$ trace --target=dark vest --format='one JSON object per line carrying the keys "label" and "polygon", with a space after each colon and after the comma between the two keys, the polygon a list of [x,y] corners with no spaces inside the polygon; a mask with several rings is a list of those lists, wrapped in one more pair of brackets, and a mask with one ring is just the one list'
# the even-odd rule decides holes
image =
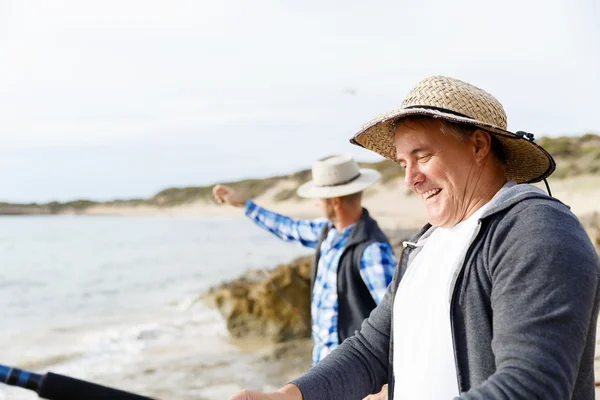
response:
{"label": "dark vest", "polygon": [[[362,254],[366,247],[375,242],[389,243],[387,238],[374,219],[370,217],[368,211],[363,208],[363,213],[351,232],[348,242],[339,260],[337,275],[338,327],[338,337],[340,345],[347,338],[354,335],[355,331],[360,330],[360,325],[369,314],[377,306],[360,274],[360,269]],[[314,288],[319,260],[321,255],[320,248],[330,229],[331,225],[327,224],[322,231],[320,240],[318,244],[313,266],[313,271],[311,283],[311,288]]]}

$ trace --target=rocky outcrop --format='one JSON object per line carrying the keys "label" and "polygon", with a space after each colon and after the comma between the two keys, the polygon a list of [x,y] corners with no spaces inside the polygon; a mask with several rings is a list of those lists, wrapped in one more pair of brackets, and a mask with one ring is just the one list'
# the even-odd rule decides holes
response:
{"label": "rocky outcrop", "polygon": [[275,341],[283,341],[293,338],[306,337],[310,336],[311,329],[310,312],[310,284],[312,265],[312,257],[303,257],[295,260],[288,264],[281,264],[271,271],[250,271],[234,281],[222,285],[209,291],[208,298],[218,309],[226,321],[229,332],[235,337],[260,337]]}
{"label": "rocky outcrop", "polygon": [[[310,301],[310,285],[312,266],[312,257],[301,257],[287,264],[282,264],[270,271],[249,271],[234,281],[225,283],[209,291],[206,299],[218,309],[225,320],[229,331],[236,338],[259,337],[278,342],[294,338],[307,337],[311,336]],[[402,240],[409,236],[404,232],[389,235],[396,255],[400,253]]]}

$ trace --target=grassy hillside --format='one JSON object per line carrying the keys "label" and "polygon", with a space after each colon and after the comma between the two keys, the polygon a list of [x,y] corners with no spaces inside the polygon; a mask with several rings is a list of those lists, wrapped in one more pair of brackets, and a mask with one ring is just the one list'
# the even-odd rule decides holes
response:
{"label": "grassy hillside", "polygon": [[[210,201],[212,185],[177,188],[168,188],[147,199],[118,200],[101,203],[89,200],[80,200],[62,203],[56,202],[44,204],[18,204],[0,203],[0,214],[56,214],[67,211],[74,212],[83,211],[88,207],[100,204],[108,206],[136,206],[143,205],[159,207],[169,207],[187,204],[198,201]],[[586,174],[600,174],[600,136],[593,134],[587,134],[582,136],[550,138],[543,137],[537,142],[551,153],[557,162],[557,171],[552,175],[551,180],[562,179],[569,177]],[[291,188],[282,190],[275,194],[275,198],[280,201],[297,199],[296,192],[297,187],[311,178],[310,170],[306,169],[289,175],[272,177],[263,179],[250,179],[225,183],[249,197],[255,197],[278,184],[284,180],[292,182]],[[403,173],[397,164],[387,160],[374,163],[360,163],[361,167],[376,169],[382,173],[382,182],[386,183],[396,178],[401,177]]]}
{"label": "grassy hillside", "polygon": [[600,173],[600,136],[593,134],[587,134],[580,137],[569,137],[565,136],[556,138],[542,138],[537,142],[548,151],[555,159],[557,163],[557,167],[555,173],[550,177],[553,179],[562,179],[568,177],[589,174],[596,174]]}
{"label": "grassy hillside", "polygon": [[[250,198],[255,197],[285,180],[294,182],[295,187],[289,189],[285,189],[276,194],[275,198],[280,201],[288,200],[296,197],[296,187],[310,180],[311,178],[311,170],[305,169],[294,173],[290,175],[277,176],[263,179],[251,179],[224,183]],[[177,188],[171,188],[163,190],[148,200],[149,204],[160,206],[172,206],[184,204],[200,200],[208,201],[212,199],[211,193],[213,185],[208,186]],[[386,182],[401,175],[402,171],[397,164],[386,160],[374,163],[360,163],[360,167],[375,169],[382,173],[382,180]]]}

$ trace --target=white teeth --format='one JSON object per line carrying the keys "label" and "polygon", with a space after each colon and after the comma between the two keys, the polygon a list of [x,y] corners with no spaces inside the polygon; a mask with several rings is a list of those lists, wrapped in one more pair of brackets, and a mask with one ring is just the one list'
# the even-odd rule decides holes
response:
{"label": "white teeth", "polygon": [[422,194],[423,199],[427,199],[432,196],[438,193],[442,189],[433,189],[431,190],[426,192]]}

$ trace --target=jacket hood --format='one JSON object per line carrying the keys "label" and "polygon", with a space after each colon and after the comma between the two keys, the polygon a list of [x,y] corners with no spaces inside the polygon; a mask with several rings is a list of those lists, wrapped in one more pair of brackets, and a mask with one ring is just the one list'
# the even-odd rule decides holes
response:
{"label": "jacket hood", "polygon": [[[513,181],[508,181],[496,194],[489,203],[488,208],[480,219],[482,220],[492,215],[507,209],[524,200],[534,198],[543,199],[565,205],[559,200],[550,196],[540,188],[530,184],[517,184]],[[569,208],[566,204],[565,207]]]}
{"label": "jacket hood", "polygon": [[[494,196],[487,205],[488,208],[480,218],[481,221],[507,209],[522,201],[533,198],[544,199],[564,206],[570,208],[559,200],[550,196],[540,188],[530,184],[518,184],[513,181],[508,181]],[[430,225],[428,222],[410,241],[404,242],[404,246],[409,245],[418,246],[423,246],[428,238],[437,227]]]}

